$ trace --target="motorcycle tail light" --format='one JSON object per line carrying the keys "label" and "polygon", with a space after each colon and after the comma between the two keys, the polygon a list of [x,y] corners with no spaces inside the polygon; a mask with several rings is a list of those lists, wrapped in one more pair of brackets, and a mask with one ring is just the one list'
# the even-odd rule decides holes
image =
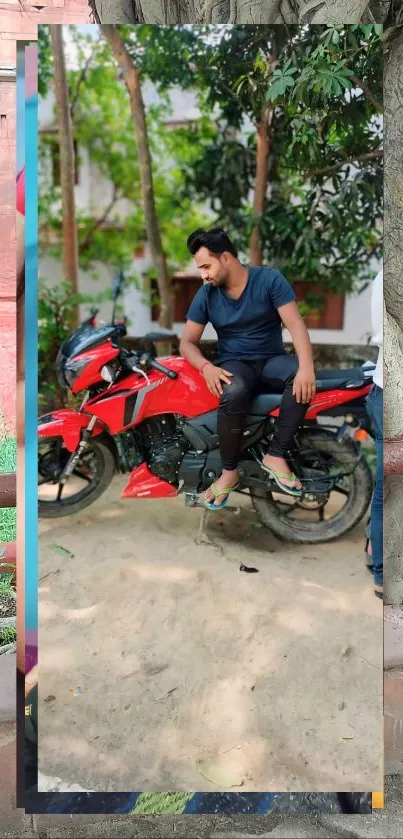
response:
{"label": "motorcycle tail light", "polygon": [[357,429],[354,433],[354,438],[360,442],[364,442],[369,437],[368,432],[363,429]]}

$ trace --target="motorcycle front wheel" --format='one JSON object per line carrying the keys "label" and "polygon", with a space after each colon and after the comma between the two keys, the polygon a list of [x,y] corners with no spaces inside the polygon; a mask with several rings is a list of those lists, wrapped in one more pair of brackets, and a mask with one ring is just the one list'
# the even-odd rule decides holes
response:
{"label": "motorcycle front wheel", "polygon": [[39,518],[56,518],[74,514],[80,512],[93,503],[103,494],[109,485],[115,473],[116,469],[114,456],[108,447],[99,441],[91,440],[75,467],[72,475],[63,487],[60,498],[58,498],[59,484],[58,479],[70,456],[70,452],[64,447],[61,438],[54,438],[40,439],[38,445],[38,490]]}
{"label": "motorcycle front wheel", "polygon": [[[281,540],[297,543],[316,544],[332,541],[346,534],[364,518],[371,501],[373,486],[372,474],[366,459],[362,457],[352,472],[336,482],[325,503],[311,502],[283,494],[269,492],[263,497],[250,490],[252,504],[262,524],[268,528]],[[300,432],[300,462],[302,467],[320,469],[329,475],[350,470],[357,457],[357,452],[352,440],[346,439],[338,442],[334,433],[323,431],[318,431],[313,434],[306,432]]]}

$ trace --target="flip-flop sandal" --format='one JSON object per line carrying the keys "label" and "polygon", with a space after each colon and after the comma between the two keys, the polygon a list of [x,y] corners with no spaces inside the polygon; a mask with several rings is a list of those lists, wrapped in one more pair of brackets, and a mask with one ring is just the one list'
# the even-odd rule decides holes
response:
{"label": "flip-flop sandal", "polygon": [[374,593],[376,597],[383,600],[383,586],[375,586],[374,589]]}
{"label": "flip-flop sandal", "polygon": [[218,505],[213,502],[210,502],[203,500],[203,504],[207,509],[216,511],[224,508],[228,502],[228,498],[231,492],[235,490],[239,485],[239,480],[236,484],[231,487],[220,490],[217,489],[215,484],[213,483],[209,488],[213,494],[216,500],[221,494],[226,496],[222,502]]}
{"label": "flip-flop sandal", "polygon": [[296,497],[300,497],[302,494],[302,488],[299,489],[291,487],[282,483],[285,479],[294,481],[298,480],[297,476],[293,473],[283,473],[272,469],[261,462],[261,466],[263,470],[267,472],[273,479],[282,491],[292,496]]}

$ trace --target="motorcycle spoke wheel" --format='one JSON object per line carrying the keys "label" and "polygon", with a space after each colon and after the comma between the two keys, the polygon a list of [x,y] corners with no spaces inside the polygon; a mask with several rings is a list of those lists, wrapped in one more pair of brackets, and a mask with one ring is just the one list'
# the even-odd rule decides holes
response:
{"label": "motorcycle spoke wheel", "polygon": [[60,489],[59,478],[70,457],[70,453],[60,445],[60,441],[40,441],[39,445],[38,486],[38,498],[40,504],[47,504],[61,508],[85,499],[88,493],[92,493],[99,480],[99,464],[96,451],[92,446],[82,455],[70,477]]}
{"label": "motorcycle spoke wheel", "polygon": [[329,493],[324,492],[316,500],[310,501],[306,498],[288,500],[287,496],[274,492],[268,492],[266,497],[254,495],[251,489],[252,503],[262,523],[279,538],[291,542],[313,544],[331,541],[347,532],[359,522],[366,513],[371,500],[373,485],[371,471],[365,459],[357,460],[357,450],[351,441],[338,442],[333,433],[320,430],[301,434],[298,441],[298,447],[290,464],[297,475],[305,482],[307,494],[312,480],[312,496],[316,485],[320,487],[320,472],[325,477],[334,479],[335,484]]}

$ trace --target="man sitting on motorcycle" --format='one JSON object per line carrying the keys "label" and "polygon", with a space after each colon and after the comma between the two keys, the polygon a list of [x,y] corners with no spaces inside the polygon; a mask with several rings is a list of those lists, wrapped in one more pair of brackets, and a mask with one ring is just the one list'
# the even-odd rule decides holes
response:
{"label": "man sitting on motorcycle", "polygon": [[[308,332],[297,306],[291,286],[278,270],[263,266],[245,266],[239,261],[236,249],[224,229],[214,228],[208,231],[199,228],[188,237],[187,246],[195,261],[204,282],[191,303],[180,345],[181,355],[202,374],[211,393],[219,398],[218,423],[218,437],[223,470],[221,476],[206,492],[204,498],[206,505],[212,509],[222,508],[228,500],[229,493],[238,486],[238,466],[245,421],[254,393],[259,387],[284,392],[277,425],[268,453],[263,457],[262,466],[282,490],[294,496],[301,496],[301,483],[288,466],[286,456],[316,388],[312,349]],[[204,358],[198,346],[207,322],[212,324],[218,335],[218,363],[214,364]],[[282,325],[289,330],[298,357],[286,354],[282,336]]]}

